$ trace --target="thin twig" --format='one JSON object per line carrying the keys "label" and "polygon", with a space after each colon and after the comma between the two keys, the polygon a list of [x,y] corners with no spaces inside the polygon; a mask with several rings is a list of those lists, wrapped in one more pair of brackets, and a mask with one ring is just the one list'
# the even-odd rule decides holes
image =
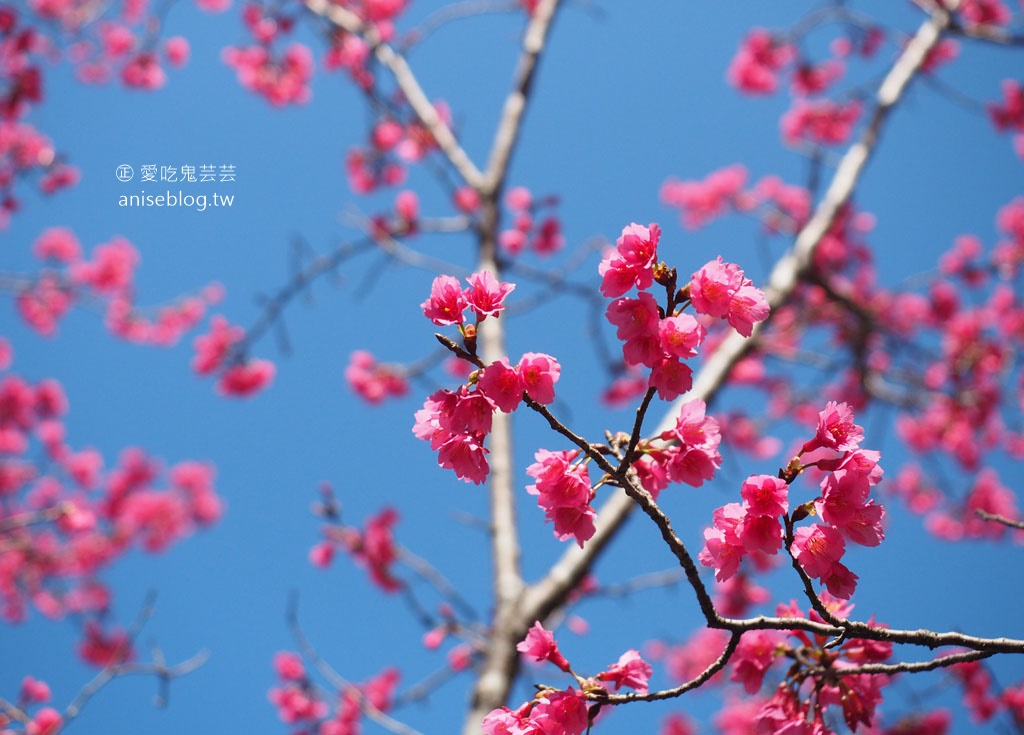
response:
{"label": "thin twig", "polygon": [[337,692],[348,694],[354,697],[362,713],[371,720],[395,735],[422,735],[420,732],[402,722],[395,719],[374,706],[358,687],[341,675],[323,658],[305,635],[298,620],[298,594],[292,594],[289,599],[286,616],[288,626],[304,657],[308,659]]}
{"label": "thin twig", "polygon": [[1024,521],[1011,519],[1001,515],[990,513],[980,509],[975,510],[976,515],[984,520],[998,523],[1013,529],[1024,530]]}

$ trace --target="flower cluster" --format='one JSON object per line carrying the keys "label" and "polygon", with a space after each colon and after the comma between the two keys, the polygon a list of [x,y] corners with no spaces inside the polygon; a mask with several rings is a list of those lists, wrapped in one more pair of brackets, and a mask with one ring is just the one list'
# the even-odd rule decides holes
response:
{"label": "flower cluster", "polygon": [[989,113],[994,125],[998,131],[1009,131],[1014,133],[1014,146],[1017,154],[1024,159],[1024,86],[1019,82],[1011,80],[1004,80],[1003,85],[1004,102],[1002,104],[990,103],[988,107]]}
{"label": "flower cluster", "polygon": [[[828,725],[830,712],[838,710],[851,732],[862,725],[870,727],[876,718],[876,710],[883,697],[883,689],[891,678],[885,674],[843,673],[859,666],[882,663],[892,656],[892,643],[858,639],[843,642],[840,647],[828,648],[828,637],[791,632],[787,640],[778,632],[759,631],[750,644],[745,644],[749,634],[744,636],[731,663],[733,681],[742,681],[748,693],[754,694],[759,690],[764,676],[775,660],[787,661],[791,658],[798,662],[789,668],[783,681],[775,690],[773,696],[761,705],[754,718],[758,732],[826,735],[834,730]],[[822,601],[833,615],[847,618],[853,607],[825,595]],[[796,604],[778,608],[779,617],[805,617]],[[805,616],[816,622],[823,620],[814,610]]]}
{"label": "flower cluster", "polygon": [[722,463],[719,449],[721,438],[718,422],[712,417],[706,415],[706,404],[699,399],[683,403],[675,427],[662,433],[657,443],[644,442],[639,446],[642,456],[632,465],[643,487],[656,499],[661,491],[671,482],[681,482],[697,488],[711,478]]}
{"label": "flower cluster", "polygon": [[660,198],[663,203],[680,209],[683,225],[688,229],[696,229],[733,208],[742,211],[749,207],[750,197],[742,192],[747,180],[747,169],[739,163],[710,173],[703,181],[683,181],[673,177],[665,181],[660,190]]}
{"label": "flower cluster", "polygon": [[485,735],[511,735],[516,732],[525,735],[580,735],[592,724],[587,694],[608,693],[605,683],[611,684],[614,692],[625,686],[641,694],[647,694],[652,668],[636,651],[631,649],[622,655],[617,662],[595,676],[585,679],[575,674],[566,658],[562,655],[552,633],[538,621],[529,630],[525,639],[517,645],[517,650],[529,660],[552,663],[561,670],[574,676],[581,688],[570,687],[562,690],[542,686],[535,697],[514,710],[504,707],[493,710],[483,720],[482,727]]}
{"label": "flower cluster", "polygon": [[[715,511],[712,526],[704,531],[705,545],[699,556],[701,564],[716,569],[716,578],[723,582],[737,573],[746,555],[775,555],[784,543],[808,577],[819,579],[834,597],[849,599],[856,586],[857,576],[841,562],[848,540],[864,546],[877,546],[884,538],[882,523],[884,509],[869,497],[871,488],[880,481],[883,472],[879,464],[880,452],[859,448],[864,432],[854,421],[853,411],[847,404],[831,402],[819,413],[816,435],[803,446],[799,454],[779,476],[755,475],[744,481],[741,489],[742,503],[730,503]],[[796,476],[812,466],[825,473],[820,483],[821,496],[789,512],[789,486]],[[794,529],[793,523],[813,514],[822,522]]]}
{"label": "flower cluster", "polygon": [[[627,365],[650,367],[649,387],[656,389],[662,399],[671,400],[689,390],[692,384],[692,369],[682,361],[695,356],[706,335],[705,327],[683,310],[688,303],[700,314],[725,319],[744,336],[751,336],[753,324],[767,318],[769,309],[764,296],[736,265],[719,260],[710,262],[694,273],[688,286],[676,292],[674,271],[658,261],[657,248],[661,233],[659,227],[653,223],[647,227],[634,223],[623,229],[615,250],[606,255],[599,266],[602,293],[613,300],[606,310],[607,319],[617,328],[617,337],[623,341],[623,357]],[[653,295],[647,291],[656,281],[667,289],[669,302],[662,308]],[[639,291],[637,298],[622,297],[634,287]]]}
{"label": "flower cluster", "polygon": [[724,319],[738,332],[746,337],[751,336],[754,324],[765,320],[769,313],[769,307],[762,291],[754,286],[737,265],[723,262],[720,256],[717,260],[709,262],[693,275],[691,280],[690,299],[696,311],[709,316]]}
{"label": "flower cluster", "polygon": [[441,275],[433,280],[430,297],[421,305],[425,316],[438,326],[459,325],[466,323],[465,313],[470,307],[475,311],[477,324],[488,316],[497,317],[504,308],[504,301],[508,294],[515,288],[515,284],[499,282],[490,271],[482,271],[467,277],[469,285],[465,290],[453,276]]}
{"label": "flower cluster", "polygon": [[45,230],[33,244],[33,255],[46,265],[39,274],[27,279],[19,289],[15,301],[19,313],[27,324],[44,336],[55,335],[60,319],[79,301],[94,299],[106,304],[106,324],[111,333],[131,342],[171,347],[204,317],[207,308],[221,299],[222,289],[214,284],[204,289],[197,295],[183,298],[177,303],[163,307],[152,317],[134,304],[135,272],[141,258],[135,247],[123,237],[116,237],[95,247],[90,258],[84,257],[81,246],[72,230],[56,227]]}
{"label": "flower cluster", "polygon": [[441,467],[452,470],[464,481],[482,484],[489,471],[483,443],[491,428],[493,411],[500,410],[507,412],[515,410],[525,395],[543,405],[554,400],[554,383],[559,379],[560,365],[553,357],[539,353],[525,353],[516,366],[511,366],[505,357],[474,374],[476,380],[471,387],[461,386],[458,391],[440,390],[428,397],[422,410],[416,412],[413,432],[419,438],[430,442],[433,449],[438,451],[438,461]]}
{"label": "flower cluster", "polygon": [[[135,305],[135,273],[141,259],[137,249],[122,236],[95,246],[89,258],[85,256],[81,245],[72,230],[55,226],[46,230],[33,242],[32,253],[46,265],[38,274],[28,277],[18,287],[15,304],[21,318],[41,335],[55,335],[60,321],[79,302],[96,301],[106,306],[105,325],[112,335],[133,343],[169,347],[178,343],[183,335],[194,328],[203,320],[209,308],[223,299],[223,288],[218,284],[210,284],[197,293],[156,309],[147,309]],[[244,359],[237,349],[244,337],[243,329],[231,325],[220,315],[211,319],[209,333],[195,338],[194,372],[203,376],[219,374],[217,389],[222,395],[247,396],[265,388],[274,376],[274,365],[266,360]]]}
{"label": "flower cluster", "polygon": [[508,255],[517,255],[528,248],[539,255],[545,256],[561,250],[564,245],[564,239],[560,220],[553,213],[537,220],[540,212],[557,204],[557,198],[551,197],[535,199],[527,187],[515,187],[506,194],[505,203],[512,215],[513,227],[502,231],[499,236],[499,243]]}
{"label": "flower cluster", "polygon": [[245,337],[244,329],[231,324],[222,316],[218,315],[211,318],[209,334],[197,336],[194,341],[195,357],[193,361],[193,370],[202,377],[218,373],[217,392],[225,396],[242,397],[251,396],[268,387],[272,381],[276,371],[274,364],[267,360],[246,357],[239,349]]}
{"label": "flower cluster", "polygon": [[538,506],[545,511],[546,519],[554,524],[554,534],[560,541],[575,538],[579,546],[592,537],[595,531],[594,520],[596,514],[590,504],[594,496],[586,464],[576,461],[580,450],[553,452],[541,449],[535,455],[536,462],[527,468],[527,474],[536,479],[536,483],[526,487],[528,493],[537,496]]}
{"label": "flower cluster", "polygon": [[[214,489],[214,467],[200,462],[182,462],[163,472],[160,464],[140,449],[124,450],[118,463],[106,470],[99,451],[74,447],[67,441],[65,419],[69,404],[59,383],[49,379],[33,384],[10,372],[0,379],[0,496],[4,500],[0,515],[0,615],[10,623],[25,620],[29,604],[48,617],[58,618],[70,615],[82,620],[85,636],[78,650],[83,659],[100,667],[129,654],[131,642],[123,632],[103,628],[96,622],[110,616],[111,593],[98,575],[133,547],[160,553],[198,528],[212,525],[222,514],[222,504]],[[0,368],[6,369],[10,361],[10,348],[4,343],[0,355]]]}
{"label": "flower cluster", "polygon": [[772,94],[778,87],[778,73],[791,62],[796,55],[795,47],[775,37],[765,29],[758,28],[749,32],[741,45],[728,70],[728,81],[742,91],[752,94]]}
{"label": "flower cluster", "polygon": [[[889,677],[851,671],[858,667],[888,662],[892,657],[893,645],[887,642],[862,639],[843,640],[840,644],[826,636],[798,631],[769,630],[749,630],[743,634],[724,672],[715,675],[709,682],[722,685],[727,671],[729,681],[742,686],[744,693],[740,699],[726,694],[724,708],[716,719],[717,728],[726,735],[743,735],[747,733],[784,733],[788,735],[830,735],[835,732],[833,720],[840,714],[852,732],[862,725],[878,724],[876,712]],[[654,649],[650,655],[664,659],[667,671],[673,679],[682,682],[690,681],[723,654],[729,637],[723,630],[701,629],[683,644],[666,649]],[[776,617],[823,622],[822,616],[814,609],[804,613],[794,601],[786,605],[777,605]],[[825,593],[820,596],[823,607],[831,615],[848,618],[854,607]],[[765,686],[772,694],[768,697],[757,696]],[[886,733],[903,733],[902,729],[885,729]],[[929,730],[906,730],[915,733],[933,733]],[[887,627],[872,620],[871,625],[880,628]],[[675,732],[663,728],[663,735]]]}
{"label": "flower cluster", "polygon": [[350,388],[365,401],[371,404],[379,404],[387,397],[401,397],[408,393],[409,387],[403,370],[399,367],[379,363],[370,352],[359,350],[352,353],[349,364],[344,371],[344,377]]}
{"label": "flower cluster", "polygon": [[839,103],[828,100],[809,102],[802,100],[797,100],[793,107],[782,117],[781,126],[784,140],[792,145],[802,142],[809,142],[825,145],[835,145],[844,143],[850,138],[853,128],[860,116],[862,109],[861,103],[856,100],[845,103]]}
{"label": "flower cluster", "polygon": [[310,677],[300,656],[294,652],[282,651],[275,655],[273,664],[279,683],[268,691],[268,699],[276,708],[281,721],[294,727],[295,734],[316,732],[320,735],[358,735],[361,731],[361,717],[366,710],[374,710],[379,713],[386,713],[392,709],[395,689],[400,677],[397,669],[389,668],[362,684],[351,685],[338,692],[333,713],[331,704],[325,699],[323,691]]}
{"label": "flower cluster", "polygon": [[[414,115],[407,123],[396,117],[383,117],[376,122],[370,132],[369,146],[350,149],[345,162],[345,168],[351,190],[360,194],[368,194],[383,186],[396,186],[405,181],[407,174],[406,166],[423,160],[428,154],[437,149],[437,143],[428,129]],[[438,117],[446,126],[451,123],[450,110],[444,101],[436,101],[433,106]]]}
{"label": "flower cluster", "polygon": [[[364,529],[332,524],[323,529],[324,539],[311,549],[309,556],[312,563],[322,568],[329,566],[339,546],[349,553],[359,564],[366,568],[371,580],[385,592],[393,592],[402,588],[403,582],[394,575],[393,569],[399,555],[393,529],[399,518],[397,511],[389,507],[367,520]],[[329,486],[324,492],[331,494]],[[334,504],[328,499],[329,506]]]}
{"label": "flower cluster", "polygon": [[[481,484],[489,472],[483,441],[490,432],[494,411],[513,412],[525,397],[540,404],[550,404],[554,399],[554,386],[562,370],[556,359],[543,353],[525,353],[515,366],[503,357],[470,374],[469,385],[463,385],[456,391],[440,390],[428,397],[423,409],[417,412],[413,433],[437,450],[439,466],[455,471],[462,480]],[[451,343],[451,347],[460,357],[481,366],[476,357],[477,326],[488,317],[497,318],[503,310],[505,297],[515,288],[515,284],[498,282],[492,273],[483,270],[468,277],[469,286],[465,290],[453,276],[441,275],[434,279],[429,299],[422,304],[424,315],[438,326],[457,325],[463,341],[463,348]],[[466,313],[470,309],[476,317],[473,323],[467,322]]]}

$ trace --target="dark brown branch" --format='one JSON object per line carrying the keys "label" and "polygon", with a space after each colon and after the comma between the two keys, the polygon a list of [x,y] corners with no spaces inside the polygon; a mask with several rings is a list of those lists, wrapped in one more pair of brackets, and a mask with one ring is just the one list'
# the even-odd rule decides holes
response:
{"label": "dark brown branch", "polygon": [[610,695],[601,701],[615,705],[639,701],[655,701],[673,698],[700,687],[725,667],[735,651],[741,637],[740,633],[734,633],[730,638],[723,653],[706,669],[693,679],[674,688],[649,693],[645,695],[638,694]]}
{"label": "dark brown branch", "polygon": [[1024,530],[1024,521],[1018,520],[1014,520],[998,514],[993,514],[978,508],[975,512],[977,516],[984,520],[998,523],[1013,529]]}

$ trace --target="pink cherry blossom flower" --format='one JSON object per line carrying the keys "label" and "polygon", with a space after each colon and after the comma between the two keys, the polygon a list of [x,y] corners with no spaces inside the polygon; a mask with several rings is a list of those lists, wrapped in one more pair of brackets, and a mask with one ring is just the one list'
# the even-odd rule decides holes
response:
{"label": "pink cherry blossom flower", "polygon": [[656,388],[659,396],[663,400],[672,400],[689,391],[692,386],[692,370],[689,365],[685,364],[675,357],[666,357],[659,360],[654,364],[649,381],[650,386]]}
{"label": "pink cherry blossom flower", "polygon": [[1001,0],[965,0],[960,10],[964,19],[970,23],[986,25],[1006,25],[1011,19],[1011,12]]}
{"label": "pink cherry blossom flower", "polygon": [[657,735],[697,735],[698,729],[691,718],[683,712],[673,712],[666,716],[662,722]]}
{"label": "pink cherry blossom flower", "polygon": [[499,236],[499,244],[509,255],[517,255],[526,247],[526,234],[519,230],[514,229],[512,230],[503,230]]}
{"label": "pink cherry blossom flower", "polygon": [[217,13],[225,11],[231,6],[232,0],[196,0],[197,5],[202,11],[213,13]]}
{"label": "pink cherry blossom flower", "polygon": [[554,525],[554,534],[558,540],[565,541],[571,538],[575,539],[579,547],[583,548],[584,542],[592,538],[596,530],[595,522],[596,513],[590,505],[582,507],[558,507],[545,510],[545,518]]}
{"label": "pink cherry blossom flower", "polygon": [[537,229],[531,244],[532,250],[540,255],[549,255],[561,249],[565,243],[560,220],[556,217],[550,216],[543,219]]}
{"label": "pink cherry blossom flower", "polygon": [[598,680],[612,682],[616,691],[623,687],[630,687],[639,694],[644,695],[648,693],[648,683],[653,671],[651,665],[645,661],[636,650],[630,649],[621,655],[617,662],[596,676]]}
{"label": "pink cherry blossom flower", "polygon": [[386,117],[377,121],[372,130],[370,136],[370,141],[377,150],[382,151],[389,151],[396,147],[404,136],[404,129],[402,125],[393,119]]}
{"label": "pink cherry blossom flower", "polygon": [[561,692],[546,692],[531,711],[529,719],[534,729],[545,735],[582,735],[589,725],[589,710],[583,693],[571,688]]}
{"label": "pink cherry blossom flower", "polygon": [[777,89],[777,74],[792,58],[794,54],[792,47],[775,39],[768,31],[758,28],[749,32],[728,70],[728,81],[741,91],[750,94],[770,94]]}
{"label": "pink cherry blossom flower", "polygon": [[852,408],[846,402],[840,403],[831,400],[819,414],[815,438],[804,445],[804,453],[822,447],[841,452],[857,449],[864,437],[862,428],[854,423],[854,416]]}
{"label": "pink cherry blossom flower", "polygon": [[138,252],[132,244],[124,238],[118,237],[107,243],[99,245],[93,250],[93,261],[74,263],[70,270],[71,280],[76,283],[89,286],[101,294],[115,294],[124,291],[130,287],[133,277],[134,270],[140,259]]}
{"label": "pink cherry blossom flower", "polygon": [[353,533],[346,536],[344,540],[347,549],[354,559],[366,568],[370,575],[371,580],[386,592],[393,592],[402,588],[402,582],[394,576],[393,568],[398,558],[398,551],[394,537],[393,528],[399,518],[398,513],[392,508],[386,508],[368,520],[364,530],[352,529]]}
{"label": "pink cherry blossom flower", "polygon": [[106,631],[97,623],[90,621],[86,623],[83,640],[79,643],[77,651],[80,657],[86,662],[97,667],[103,667],[132,660],[134,656],[131,640],[124,629],[116,628]]}
{"label": "pink cherry blossom flower", "polygon": [[816,524],[809,527],[797,528],[794,532],[793,552],[797,560],[808,576],[815,578],[823,578],[832,574],[832,568],[844,554],[845,543],[839,531],[830,526]]}
{"label": "pink cherry blossom flower", "polygon": [[64,263],[72,263],[80,259],[82,254],[81,246],[71,229],[59,227],[53,227],[46,230],[39,236],[33,245],[32,251],[34,256],[41,260],[52,260]]}
{"label": "pink cherry blossom flower", "polygon": [[721,256],[717,260],[709,262],[691,276],[690,298],[695,309],[700,313],[719,318],[727,317],[733,296],[743,284],[743,273],[736,264],[722,262]]}
{"label": "pink cherry blossom flower", "polygon": [[792,145],[805,141],[826,145],[844,144],[850,137],[862,110],[861,102],[855,100],[842,104],[827,100],[821,100],[813,102],[797,99],[793,106],[781,119],[781,124],[784,140]]}
{"label": "pink cherry blossom flower", "polygon": [[487,714],[480,725],[485,735],[522,735],[529,732],[533,732],[524,712],[509,710],[506,706],[491,711]]}
{"label": "pink cherry blossom flower", "polygon": [[503,282],[499,283],[491,271],[482,271],[471,275],[467,279],[470,285],[464,292],[465,300],[469,306],[475,310],[477,317],[477,321],[481,321],[487,316],[497,317],[504,308],[504,301],[507,295],[515,288],[515,284]]}
{"label": "pink cherry blossom flower", "polygon": [[252,359],[247,362],[231,366],[222,373],[217,385],[217,390],[221,395],[239,397],[249,397],[268,387],[272,381],[276,371],[274,364],[266,360],[260,359]]}
{"label": "pink cherry blossom flower", "polygon": [[460,479],[477,484],[482,484],[486,479],[489,469],[485,456],[487,451],[476,437],[468,434],[454,434],[438,447],[438,463],[443,468],[453,470]]}
{"label": "pink cherry blossom flower", "polygon": [[524,211],[529,210],[532,206],[532,195],[529,189],[525,187],[520,186],[510,189],[505,196],[505,202],[506,206],[513,210]]}
{"label": "pink cherry blossom flower", "polygon": [[723,583],[738,572],[740,563],[745,555],[745,547],[738,534],[738,527],[745,517],[742,506],[737,503],[731,503],[716,510],[713,515],[713,526],[704,530],[705,545],[698,556],[698,561],[704,566],[714,568],[716,580]]}
{"label": "pink cherry blossom flower", "polygon": [[464,323],[465,319],[464,312],[469,305],[466,299],[462,288],[457,279],[448,275],[439,275],[433,281],[429,299],[421,304],[425,316],[437,325],[444,326]]}
{"label": "pink cherry blossom flower", "polygon": [[392,709],[395,690],[400,679],[400,673],[396,668],[388,667],[359,686],[361,692],[371,706],[383,712],[387,712]]}
{"label": "pink cherry blossom flower", "polygon": [[587,505],[593,497],[587,466],[583,464],[573,464],[579,455],[579,450],[554,452],[540,448],[535,454],[535,462],[527,468],[526,473],[538,481],[526,488],[529,493],[538,496],[538,504],[545,509],[564,507],[582,507]]}
{"label": "pink cherry blossom flower", "polygon": [[716,585],[714,600],[717,609],[724,615],[731,617],[738,617],[746,615],[750,607],[762,604],[771,599],[768,590],[751,581],[748,575],[742,572]]}
{"label": "pink cherry blossom flower", "polygon": [[69,291],[59,283],[55,277],[44,273],[33,285],[19,293],[16,298],[16,306],[20,315],[28,325],[44,336],[52,336],[56,332],[59,321],[72,305],[72,297]]}
{"label": "pink cherry blossom flower", "polygon": [[719,318],[725,318],[741,335],[750,337],[754,323],[766,320],[769,313],[769,307],[763,293],[744,277],[742,270],[733,263],[725,263],[719,258],[715,261],[711,261],[692,275],[690,297],[695,309],[700,313]]}
{"label": "pink cherry blossom flower", "polygon": [[175,36],[165,40],[163,50],[169,64],[174,67],[179,67],[183,66],[187,63],[190,53],[190,49],[188,40],[181,36]]}
{"label": "pink cherry blossom flower", "polygon": [[617,242],[617,250],[603,259],[599,266],[599,272],[603,278],[601,288],[602,294],[610,298],[622,295],[634,285],[639,289],[649,288],[653,282],[653,269],[657,259],[657,247],[660,236],[660,228],[653,223],[646,227],[633,223],[624,228]]}
{"label": "pink cherry blossom flower", "polygon": [[278,677],[283,680],[288,681],[297,681],[305,678],[305,668],[300,655],[296,653],[288,651],[282,651],[275,654],[273,661],[273,665]]}
{"label": "pink cherry blossom flower", "polygon": [[64,723],[62,715],[55,709],[51,707],[44,707],[35,713],[31,720],[26,725],[26,735],[56,735],[61,729]]}
{"label": "pink cherry blossom flower", "polygon": [[788,512],[788,486],[786,482],[776,477],[768,475],[752,475],[743,482],[741,489],[744,507],[749,515],[758,516],[768,516],[776,518]]}
{"label": "pink cherry blossom flower", "polygon": [[694,317],[688,314],[681,314],[674,316],[667,317],[659,322],[658,331],[661,348],[669,355],[680,358],[690,358],[696,356],[698,347],[706,336],[706,331],[697,321]]}
{"label": "pink cherry blossom flower", "polygon": [[760,552],[767,555],[773,555],[781,548],[783,537],[783,530],[780,521],[777,517],[765,515],[752,515],[746,513],[737,527],[736,533],[746,552],[751,553]]}
{"label": "pink cherry blossom flower", "polygon": [[557,359],[542,353],[526,353],[521,358],[517,368],[523,389],[533,400],[545,405],[550,404],[554,399],[554,384],[558,381],[561,369]]}
{"label": "pink cherry blossom flower", "polygon": [[536,662],[547,661],[566,672],[570,672],[570,665],[559,650],[552,633],[544,628],[540,621],[536,621],[527,634],[526,638],[516,646],[517,650],[526,656],[533,658]]}
{"label": "pink cherry blossom flower", "polygon": [[738,289],[730,301],[728,313],[726,317],[728,323],[742,335],[746,337],[751,336],[754,324],[764,321],[770,313],[770,308],[762,291],[747,282]]}
{"label": "pink cherry blossom flower", "polygon": [[667,467],[670,479],[675,482],[684,482],[695,487],[712,478],[715,472],[721,464],[721,457],[718,448],[722,440],[717,421],[705,414],[706,405],[703,401],[696,400],[683,403],[674,428],[661,434],[661,439],[676,443],[667,450],[668,462]]}
{"label": "pink cherry blossom flower", "polygon": [[832,567],[828,575],[824,576],[821,580],[830,594],[837,598],[845,599],[849,599],[855,591],[857,582],[859,577],[840,562],[836,562]]}
{"label": "pink cherry blossom flower", "polygon": [[395,211],[407,229],[415,231],[417,222],[419,218],[419,202],[418,195],[413,190],[403,190],[396,195],[395,202]]}
{"label": "pink cherry blossom flower", "polygon": [[456,401],[450,416],[450,428],[454,431],[482,437],[490,433],[495,405],[489,398],[479,391],[471,391],[465,386],[460,386],[456,396]]}
{"label": "pink cherry blossom flower", "polygon": [[205,336],[197,337],[193,344],[196,349],[196,356],[193,360],[193,370],[200,375],[209,375],[219,370],[230,351],[232,345],[242,339],[245,335],[245,331],[240,327],[232,327],[224,317],[217,315],[210,320],[210,334]]}
{"label": "pink cherry blossom flower", "polygon": [[527,474],[537,479],[536,483],[526,488],[529,493],[538,496],[538,506],[545,510],[546,520],[553,523],[556,537],[563,541],[574,537],[580,546],[594,535],[595,529],[593,521],[596,515],[589,504],[594,496],[586,465],[582,463],[573,464],[580,451],[564,452],[553,452],[542,449],[535,454],[536,462],[527,468]]}
{"label": "pink cherry blossom flower", "polygon": [[477,386],[499,409],[509,414],[516,409],[521,401],[524,390],[518,367],[512,367],[507,358],[502,358],[487,366],[479,375]]}
{"label": "pink cherry blossom flower", "polygon": [[744,166],[737,164],[712,172],[703,180],[694,180],[682,181],[673,178],[665,181],[660,190],[660,198],[663,203],[679,209],[683,225],[688,229],[696,229],[735,208],[743,208],[746,203],[743,196],[743,191],[747,178],[747,171]]}
{"label": "pink cherry blossom flower", "polygon": [[327,541],[323,541],[313,546],[309,553],[309,560],[311,564],[322,569],[329,567],[335,555],[336,548],[333,542]]}
{"label": "pink cherry blossom flower", "polygon": [[352,353],[349,364],[344,371],[344,376],[347,383],[354,392],[370,404],[378,404],[388,397],[400,397],[408,394],[408,382],[400,369],[379,363],[371,353],[363,350],[357,350]]}
{"label": "pink cherry blossom flower", "polygon": [[663,353],[659,336],[660,316],[655,298],[646,292],[641,292],[636,299],[618,298],[609,305],[606,311],[607,319],[617,327],[617,337],[625,342],[623,350],[624,356],[629,364],[644,364],[652,368],[654,362],[661,358]]}
{"label": "pink cherry blossom flower", "polygon": [[472,214],[478,211],[480,206],[480,200],[478,191],[471,187],[465,186],[459,188],[454,195],[454,202],[457,209],[465,214]]}
{"label": "pink cherry blossom flower", "polygon": [[820,94],[826,91],[832,84],[843,76],[844,66],[842,62],[836,59],[831,59],[818,64],[803,63],[798,66],[794,72],[791,88],[794,94],[806,97]]}
{"label": "pink cherry blossom flower", "polygon": [[26,676],[22,681],[20,698],[28,702],[37,703],[44,703],[50,700],[51,696],[51,692],[50,688],[46,682],[35,679],[30,676]]}
{"label": "pink cherry blossom flower", "polygon": [[631,372],[615,378],[602,394],[601,400],[606,405],[612,407],[620,407],[643,395],[648,387],[649,379],[638,372]]}
{"label": "pink cherry blossom flower", "polygon": [[755,694],[760,690],[764,676],[773,663],[778,653],[777,648],[780,636],[776,631],[748,631],[742,636],[731,662],[732,673],[729,680],[742,683],[746,692],[751,695]]}
{"label": "pink cherry blossom flower", "polygon": [[457,395],[447,390],[440,390],[428,396],[424,403],[424,407],[416,412],[413,432],[416,437],[429,442],[434,450],[438,449],[452,434],[452,419],[457,401]]}

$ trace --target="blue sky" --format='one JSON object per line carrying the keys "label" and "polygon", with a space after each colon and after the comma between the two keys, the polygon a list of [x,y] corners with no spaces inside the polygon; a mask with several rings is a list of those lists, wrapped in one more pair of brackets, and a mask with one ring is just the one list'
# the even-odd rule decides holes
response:
{"label": "blue sky", "polygon": [[[15,370],[30,378],[59,377],[69,397],[68,439],[73,446],[94,446],[112,463],[123,447],[141,446],[169,463],[196,458],[215,462],[227,513],[221,523],[156,557],[133,555],[108,572],[120,619],[131,620],[149,589],[158,590],[157,613],[139,641],[157,640],[172,661],[209,649],[210,663],[172,688],[170,709],[151,708],[152,680],[117,681],[94,700],[75,726],[77,733],[284,732],[266,698],[272,653],[291,646],[283,614],[289,593],[296,591],[305,631],[342,673],[357,681],[397,663],[410,684],[443,663],[419,647],[420,627],[400,604],[383,596],[344,558],[324,573],[305,560],[319,530],[309,510],[321,481],[334,483],[348,519],[359,522],[388,503],[400,508],[399,540],[430,559],[484,612],[489,605],[485,539],[455,514],[486,515],[485,494],[438,469],[430,450],[411,435],[412,415],[430,388],[414,384],[410,398],[369,410],[347,390],[341,375],[352,349],[367,348],[386,361],[413,361],[434,349],[433,329],[418,311],[434,274],[364,256],[344,265],[339,284],[317,283],[314,304],[296,303],[285,317],[293,353],[285,356],[269,337],[254,350],[279,365],[273,389],[253,401],[224,401],[190,371],[190,339],[170,350],[130,346],[107,336],[96,314],[76,310],[50,340],[25,329],[10,307],[0,310],[0,329],[15,345]],[[385,209],[393,194],[360,199],[350,193],[342,171],[345,152],[365,140],[366,106],[343,76],[317,73],[310,105],[276,111],[240,87],[220,57],[223,46],[247,41],[236,11],[211,17],[179,2],[169,14],[165,31],[190,38],[193,59],[156,94],[78,85],[64,66],[47,70],[47,100],[30,118],[83,172],[79,186],[54,198],[30,197],[3,237],[3,270],[30,269],[29,245],[47,225],[68,225],[88,248],[122,234],[141,250],[138,290],[142,303],[159,303],[217,280],[227,288],[222,313],[243,326],[257,319],[256,296],[273,292],[287,281],[290,243],[299,237],[320,252],[355,236],[350,215]],[[710,171],[742,161],[754,179],[773,173],[795,184],[806,176],[807,161],[782,145],[777,126],[785,98],[745,99],[724,84],[725,70],[747,28],[790,24],[805,10],[805,3],[571,3],[557,20],[508,183],[556,195],[570,251],[594,237],[613,239],[629,221],[663,224],[662,254],[687,272],[719,254],[741,263],[756,282],[765,275],[754,222],[732,219],[692,233],[657,199],[666,177],[702,178]],[[873,236],[882,281],[893,284],[928,267],[957,235],[971,231],[992,244],[996,210],[1021,192],[1022,166],[983,115],[917,84],[892,120],[857,195],[858,206],[878,216]],[[1024,568],[987,545],[939,545],[895,507],[887,543],[852,557],[863,582],[854,599],[865,618],[873,611],[891,625],[954,628],[985,635],[1024,635],[1018,613]],[[521,18],[499,14],[456,22],[436,34],[410,58],[429,96],[448,100],[468,152],[483,160],[515,62]],[[591,435],[627,425],[629,412],[605,412],[592,398],[604,380],[586,343],[582,305],[561,297],[540,313],[509,321],[509,352],[549,351],[563,362],[559,409],[569,409],[573,426]],[[681,589],[583,606],[593,631],[582,639],[566,632],[565,650],[596,669],[655,636],[681,640],[698,620],[691,593]],[[137,192],[114,177],[118,164],[190,162],[236,165],[233,207],[205,210],[120,208],[118,195]],[[11,697],[26,672],[52,683],[58,703],[70,700],[91,673],[72,659],[74,627],[35,618],[5,631],[0,644],[0,692]],[[665,506],[693,546],[713,508],[731,500],[739,478],[778,469],[735,457],[716,484],[699,490],[675,488]],[[999,98],[999,81],[1021,67],[1014,51],[963,46],[961,59],[940,77],[978,100]],[[608,583],[672,565],[644,519],[635,518],[597,575]],[[464,678],[403,715],[423,732],[449,731],[461,722]],[[527,575],[537,576],[561,549],[524,492],[520,503]],[[473,263],[469,237],[421,237],[421,249],[466,267]],[[517,457],[523,467],[538,446],[557,447],[534,416],[517,419]],[[450,215],[447,197],[421,169],[410,176],[427,214]],[[617,713],[607,724],[651,721],[668,707]],[[908,32],[917,25],[916,12],[901,4],[887,17]],[[998,665],[1006,680],[1020,680],[1024,666],[1009,660]],[[410,25],[441,4],[419,1],[409,10]],[[575,280],[596,285],[596,258],[591,258]],[[371,269],[387,269],[367,293],[361,287]],[[898,450],[887,431],[886,456],[898,467]],[[1019,466],[1007,465],[1003,482],[1021,478]],[[876,79],[886,54],[862,78]]]}

